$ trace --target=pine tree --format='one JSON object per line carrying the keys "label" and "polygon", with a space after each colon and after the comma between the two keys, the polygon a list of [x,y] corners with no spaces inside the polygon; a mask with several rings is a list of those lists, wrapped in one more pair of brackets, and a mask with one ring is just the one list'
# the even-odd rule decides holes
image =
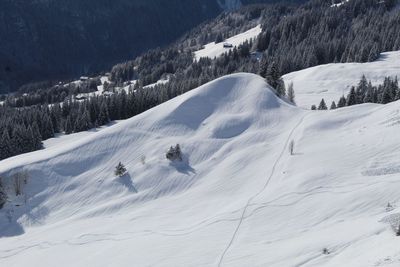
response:
{"label": "pine tree", "polygon": [[33,150],[37,150],[42,148],[43,144],[42,143],[42,138],[40,134],[39,129],[36,122],[35,121],[32,125],[32,134],[33,146]]}
{"label": "pine tree", "polygon": [[392,102],[393,99],[390,88],[389,86],[384,86],[380,102],[382,104],[388,104],[386,103]]}
{"label": "pine tree", "polygon": [[349,106],[357,104],[357,98],[354,86],[351,89],[351,90],[347,98],[346,105]]}
{"label": "pine tree", "polygon": [[332,101],[332,103],[330,107],[331,110],[333,110],[337,108],[335,101]]}
{"label": "pine tree", "polygon": [[223,38],[222,33],[218,33],[220,34],[217,34],[215,41],[215,44],[221,43],[223,40]]}
{"label": "pine tree", "polygon": [[366,75],[362,75],[362,78],[360,80],[356,90],[356,100],[357,104],[359,104],[363,103],[364,98],[368,87],[368,82],[365,76]]}
{"label": "pine tree", "polygon": [[276,88],[277,95],[280,97],[284,97],[286,94],[286,89],[285,84],[283,80],[284,79],[279,79],[278,82],[278,84]]}
{"label": "pine tree", "polygon": [[124,176],[127,171],[127,170],[124,165],[120,162],[118,162],[120,163],[116,166],[114,174],[117,176],[121,177]]}
{"label": "pine tree", "polygon": [[11,140],[7,130],[5,129],[3,132],[1,139],[0,146],[0,160],[5,159],[13,155]]}
{"label": "pine tree", "polygon": [[269,68],[267,72],[266,79],[269,85],[275,89],[277,89],[277,88],[280,83],[281,76],[280,75],[277,64],[274,61]]}
{"label": "pine tree", "polygon": [[103,102],[101,105],[99,114],[97,119],[97,123],[99,126],[104,125],[110,122],[110,119],[107,107],[107,105]]}
{"label": "pine tree", "polygon": [[337,107],[339,108],[347,106],[346,105],[346,99],[343,94],[339,100]]}
{"label": "pine tree", "polygon": [[71,134],[73,131],[72,116],[70,115],[68,115],[65,121],[64,128],[65,134]]}
{"label": "pine tree", "polygon": [[318,110],[327,110],[327,106],[324,100],[325,99],[322,99],[318,107]]}
{"label": "pine tree", "polygon": [[365,103],[373,103],[374,101],[373,102],[373,97],[374,89],[371,83],[372,82],[369,82],[367,88],[367,90],[365,94],[364,98],[362,102]]}

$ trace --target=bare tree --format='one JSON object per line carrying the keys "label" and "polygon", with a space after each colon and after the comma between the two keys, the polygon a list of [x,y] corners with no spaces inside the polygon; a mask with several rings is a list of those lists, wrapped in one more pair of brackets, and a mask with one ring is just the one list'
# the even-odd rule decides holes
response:
{"label": "bare tree", "polygon": [[397,226],[396,236],[400,236],[400,223],[398,227]]}
{"label": "bare tree", "polygon": [[294,155],[294,144],[295,146],[294,140],[291,140],[289,144],[289,151],[290,155]]}
{"label": "bare tree", "polygon": [[292,81],[288,86],[287,94],[288,98],[288,99],[291,103],[296,104],[295,99],[295,93],[293,83]]}
{"label": "bare tree", "polygon": [[7,200],[7,195],[3,186],[1,176],[0,179],[0,210],[3,207]]}
{"label": "bare tree", "polygon": [[13,185],[16,196],[21,195],[23,192],[23,187],[28,183],[29,175],[27,171],[19,171],[21,172],[16,172],[12,177]]}

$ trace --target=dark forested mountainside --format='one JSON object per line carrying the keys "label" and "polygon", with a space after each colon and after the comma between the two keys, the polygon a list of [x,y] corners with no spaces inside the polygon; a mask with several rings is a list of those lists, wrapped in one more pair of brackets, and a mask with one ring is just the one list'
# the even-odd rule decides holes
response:
{"label": "dark forested mountainside", "polygon": [[[76,92],[89,92],[94,90],[98,81],[89,81],[81,86],[59,85],[24,95],[9,97],[0,109],[0,133],[7,142],[2,143],[0,149],[0,158],[4,158],[20,153],[37,149],[41,141],[59,132],[71,133],[82,131],[105,124],[111,120],[128,118],[199,86],[209,81],[227,74],[243,71],[261,74],[278,85],[280,75],[290,71],[330,62],[360,62],[376,60],[380,52],[400,49],[400,12],[392,1],[352,0],[338,7],[332,7],[325,0],[314,0],[299,7],[288,5],[264,5],[248,7],[222,16],[204,26],[208,28],[207,32],[199,35],[196,29],[187,34],[184,39],[165,49],[150,50],[136,59],[114,66],[111,72],[112,83],[107,85],[108,94],[92,97],[82,101],[74,101],[72,95]],[[212,40],[218,31],[225,37],[235,32],[234,28],[246,29],[256,22],[262,22],[263,31],[256,41],[247,42],[216,59],[205,58],[195,61],[192,52],[208,40]],[[385,92],[390,87],[382,85],[382,90],[378,88],[374,91],[377,96],[376,100],[385,103],[399,97],[393,90],[389,98]],[[156,85],[150,89],[142,86],[156,81],[168,73],[170,78],[169,83]],[[139,80],[127,93],[117,87],[132,79]],[[251,51],[257,51],[263,55],[261,62],[251,56]],[[49,103],[58,102],[64,100],[62,105],[56,104],[49,107]],[[396,80],[385,84],[397,84]],[[25,87],[24,92],[30,92],[29,88]]]}
{"label": "dark forested mountainside", "polygon": [[204,20],[214,17],[222,11],[216,0],[193,0],[189,1],[177,0],[168,1],[152,0],[75,0],[71,1],[49,0],[40,1],[22,0],[2,0],[0,6],[0,92],[30,81],[70,77],[102,70],[122,60],[131,58],[148,49],[167,44]]}
{"label": "dark forested mountainside", "polygon": [[[82,75],[91,74],[108,68],[118,62],[133,58],[148,49],[166,45],[175,40],[185,32],[204,21],[215,17],[223,11],[225,1],[217,0],[173,0],[169,1],[159,0],[43,0],[39,1],[25,0],[1,0],[0,8],[0,94],[12,90],[25,83],[48,80],[65,79]],[[242,0],[243,4],[258,2],[273,2],[278,0]],[[293,0],[300,2],[306,0]]]}

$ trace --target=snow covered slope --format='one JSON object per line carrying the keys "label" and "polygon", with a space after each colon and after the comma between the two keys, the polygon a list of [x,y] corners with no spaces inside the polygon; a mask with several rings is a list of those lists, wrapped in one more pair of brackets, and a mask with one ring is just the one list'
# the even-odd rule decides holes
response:
{"label": "snow covered slope", "polygon": [[230,44],[232,44],[233,47],[238,46],[246,41],[257,37],[261,32],[261,25],[259,25],[243,33],[241,33],[225,40],[224,41],[224,42],[215,44],[215,42],[210,43],[204,46],[204,48],[195,52],[195,59],[198,60],[203,57],[207,57],[213,59],[216,57],[218,57],[232,49],[233,48],[224,48],[223,45],[225,42]]}
{"label": "snow covered slope", "polygon": [[[285,103],[277,98],[262,78],[251,74],[234,74],[211,82],[135,117],[91,134],[48,149],[19,156],[0,162],[0,172],[4,178],[21,169],[28,171],[31,177],[25,187],[26,201],[8,203],[0,214],[0,266],[304,266],[397,266],[400,262],[400,239],[395,236],[388,221],[396,219],[399,213],[400,168],[398,134],[400,123],[400,103],[396,102],[385,106],[375,105],[355,106],[334,111],[314,112],[303,110]],[[177,143],[181,144],[185,159],[180,163],[172,163],[165,159],[166,149]],[[120,160],[127,166],[129,174],[121,178],[114,178],[113,169]],[[295,155],[288,155],[288,145],[291,140],[295,141]],[[387,212],[384,207],[390,201],[395,209]],[[321,252],[326,247],[331,254],[326,255]]]}
{"label": "snow covered slope", "polygon": [[296,101],[299,106],[309,108],[313,104],[318,105],[323,97],[329,106],[332,100],[337,102],[342,95],[348,93],[352,85],[357,85],[363,73],[373,84],[382,84],[385,76],[400,76],[400,51],[395,52],[390,52],[382,53],[378,61],[367,63],[336,63],[321,65],[303,70],[287,74],[283,77],[286,84],[293,82],[296,94]]}

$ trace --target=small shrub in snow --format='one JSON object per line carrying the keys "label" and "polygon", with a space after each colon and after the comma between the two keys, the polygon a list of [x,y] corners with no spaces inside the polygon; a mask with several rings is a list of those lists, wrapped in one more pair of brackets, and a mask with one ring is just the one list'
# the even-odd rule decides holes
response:
{"label": "small shrub in snow", "polygon": [[311,110],[316,110],[316,106],[314,105],[312,105],[311,108]]}
{"label": "small shrub in snow", "polygon": [[389,212],[393,210],[394,209],[391,203],[389,202],[388,202],[386,207],[386,211]]}
{"label": "small shrub in snow", "polygon": [[330,253],[330,251],[326,248],[324,248],[322,252],[324,255],[329,255]]}
{"label": "small shrub in snow", "polygon": [[115,172],[114,172],[116,176],[122,177],[125,173],[126,175],[127,170],[124,165],[120,162],[119,163],[116,167],[115,170]]}
{"label": "small shrub in snow", "polygon": [[141,158],[141,162],[144,166],[146,163],[146,156],[143,155]]}
{"label": "small shrub in snow", "polygon": [[182,161],[182,154],[179,143],[174,147],[172,147],[172,145],[166,154],[166,158],[170,160],[171,161],[175,161],[177,160]]}
{"label": "small shrub in snow", "polygon": [[398,227],[397,226],[396,236],[400,236],[400,223]]}

